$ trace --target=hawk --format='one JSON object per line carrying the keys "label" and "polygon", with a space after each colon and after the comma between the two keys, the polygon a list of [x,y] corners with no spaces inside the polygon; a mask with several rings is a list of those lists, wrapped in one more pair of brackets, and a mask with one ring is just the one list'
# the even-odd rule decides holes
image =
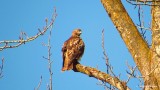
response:
{"label": "hawk", "polygon": [[78,59],[79,61],[84,52],[85,46],[84,42],[83,41],[80,36],[81,34],[81,29],[76,29],[74,30],[73,31],[71,37],[67,40],[65,41],[62,47],[62,52],[63,64],[62,71],[70,70],[73,69],[73,65],[77,63],[78,63]]}

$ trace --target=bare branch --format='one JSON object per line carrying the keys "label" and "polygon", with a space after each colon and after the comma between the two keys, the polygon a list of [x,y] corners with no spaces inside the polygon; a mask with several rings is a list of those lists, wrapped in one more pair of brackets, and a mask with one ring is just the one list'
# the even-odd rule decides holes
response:
{"label": "bare branch", "polygon": [[[41,44],[44,46],[48,48],[48,56],[47,57],[43,56],[44,59],[48,61],[48,66],[50,77],[49,84],[47,84],[47,86],[48,90],[52,90],[52,74],[53,76],[52,67],[52,63],[53,61],[51,59],[51,54],[52,56],[51,49],[51,37],[52,33],[51,35],[52,32],[53,24],[57,16],[56,9],[55,7],[54,9],[54,14],[52,16],[51,22],[48,26],[48,19],[45,20],[46,24],[46,27],[44,28],[50,29],[50,31],[48,37],[48,43],[47,44],[43,43]],[[36,89],[34,90],[39,90],[42,80],[42,75],[39,83]],[[45,33],[39,29],[38,29],[40,34],[42,35]]]}
{"label": "bare branch", "polygon": [[127,73],[129,76],[126,82],[127,84],[129,81],[132,77],[136,77],[134,74],[134,73],[137,68],[137,66],[133,67],[131,67],[127,62],[128,69],[129,67],[130,72],[127,71]]}
{"label": "bare branch", "polygon": [[40,79],[38,86],[33,90],[39,90],[40,87],[42,82],[42,75]]}
{"label": "bare branch", "polygon": [[48,61],[48,66],[50,77],[50,81],[48,85],[47,84],[48,90],[52,90],[52,76],[53,74],[52,69],[52,65],[51,54],[52,56],[51,51],[51,29],[50,32],[48,39],[48,46],[47,44],[48,48],[48,57],[46,58]]}
{"label": "bare branch", "polygon": [[[53,74],[52,69],[52,63],[53,61],[51,59],[52,54],[51,51],[51,39],[52,31],[52,27],[51,25],[50,30],[48,38],[48,44],[44,44],[44,42],[42,45],[47,47],[48,49],[48,55],[49,56],[45,57],[44,56],[42,57],[48,61],[48,68],[50,77],[49,81],[49,85],[48,83],[47,86],[48,90],[52,90],[52,78]],[[52,21],[54,21],[57,15],[56,12],[56,8],[54,8],[54,10],[55,14],[51,17],[53,17]],[[46,19],[46,24],[47,26],[48,19]]]}
{"label": "bare branch", "polygon": [[0,78],[4,77],[3,76],[3,72],[4,62],[4,58],[1,59],[0,72]]}
{"label": "bare branch", "polygon": [[48,39],[48,44],[44,46],[47,46],[48,50],[48,57],[44,57],[44,56],[42,57],[48,61],[48,66],[50,77],[50,83],[47,85],[48,89],[48,90],[52,90],[52,76],[53,74],[52,69],[52,65],[51,54],[52,56],[51,51],[51,32],[52,30],[50,28],[50,33]]}
{"label": "bare branch", "polygon": [[109,87],[112,85],[108,86],[105,84],[107,83],[100,80],[97,81],[100,81],[96,84],[102,86],[103,86],[105,90],[115,90],[113,89],[111,88],[113,87]]}
{"label": "bare branch", "polygon": [[116,76],[113,71],[112,67],[109,63],[109,59],[106,53],[105,47],[104,44],[105,46],[104,41],[104,28],[102,31],[102,46],[104,58],[106,60],[107,72],[108,75],[110,70],[111,74],[115,76],[116,78]]}
{"label": "bare branch", "polygon": [[147,39],[146,41],[146,35],[145,35],[147,31],[147,30],[151,30],[150,26],[149,28],[147,28],[145,27],[144,22],[144,12],[142,8],[142,6],[138,5],[138,15],[139,25],[137,25],[137,28],[141,29],[140,30],[140,34],[141,34],[143,38],[146,42],[148,45],[149,47],[150,45],[148,41]]}
{"label": "bare branch", "polygon": [[140,29],[147,30],[151,30],[151,28],[145,28],[147,27],[137,25],[138,28]]}
{"label": "bare branch", "polygon": [[102,46],[104,58],[106,60],[107,72],[108,73],[109,73],[108,69],[109,65],[109,59],[106,53],[105,47],[104,44],[104,28],[102,31]]}
{"label": "bare branch", "polygon": [[[29,38],[25,32],[21,32],[20,37],[19,35],[19,40],[8,40],[0,41],[0,45],[3,45],[1,46],[0,47],[0,51],[1,51],[8,48],[15,48],[20,46],[21,45],[26,43],[27,42],[33,41],[34,40],[45,33],[49,28],[53,28],[52,27],[57,15],[56,12],[56,10],[55,10],[50,23],[48,26],[48,20],[46,20],[46,24],[42,30],[38,29],[39,32],[34,36],[30,37]],[[24,39],[25,38],[27,39]]]}
{"label": "bare branch", "polygon": [[126,0],[127,2],[133,5],[140,5],[153,6],[160,6],[160,4],[153,4],[153,2],[160,2],[159,0]]}
{"label": "bare branch", "polygon": [[[112,75],[115,77],[116,77],[116,76],[113,71],[113,67],[110,65],[108,56],[107,55],[105,47],[104,33],[104,28],[102,31],[102,48],[104,57],[103,58],[105,61],[105,63],[107,67],[107,74]],[[106,86],[106,82],[102,82],[104,81],[101,82],[97,85],[101,85],[107,90],[114,90],[114,88],[110,83],[109,86],[107,84]]]}

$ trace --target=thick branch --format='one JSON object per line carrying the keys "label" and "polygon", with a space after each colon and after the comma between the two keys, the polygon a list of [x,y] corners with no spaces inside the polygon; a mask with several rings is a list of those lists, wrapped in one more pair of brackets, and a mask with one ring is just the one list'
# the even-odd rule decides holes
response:
{"label": "thick branch", "polygon": [[100,71],[96,69],[91,67],[87,67],[80,64],[76,64],[73,70],[76,72],[80,72],[89,76],[89,77],[93,77],[97,79],[101,80],[108,83],[112,85],[120,90],[130,90],[129,87],[127,87],[126,83],[120,80],[116,77],[110,76],[110,75]]}
{"label": "thick branch", "polygon": [[129,50],[132,56],[133,57],[136,64],[142,75],[144,75],[144,76],[148,74],[150,70],[150,63],[148,55],[149,53],[149,48],[147,44],[140,34],[138,30],[131,19],[121,2],[121,0],[101,0],[102,3],[106,11],[110,17],[115,26],[119,32],[121,36]]}

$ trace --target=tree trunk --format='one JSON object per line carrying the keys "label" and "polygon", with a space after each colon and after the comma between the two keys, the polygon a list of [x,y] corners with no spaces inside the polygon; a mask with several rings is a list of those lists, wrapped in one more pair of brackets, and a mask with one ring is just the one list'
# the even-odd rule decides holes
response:
{"label": "tree trunk", "polygon": [[[151,70],[153,71],[152,76],[153,77],[155,78],[154,82],[157,83],[155,84],[157,85],[152,87],[157,87],[158,89],[156,90],[159,90],[160,88],[160,6],[152,6],[152,39],[151,54],[152,52],[151,57]],[[160,2],[154,2],[153,5],[156,4],[160,4]]]}
{"label": "tree trunk", "polygon": [[160,84],[160,58],[159,60],[160,54],[160,7],[158,6],[152,6],[152,36],[153,40],[152,41],[152,45],[151,49],[150,49],[145,41],[140,34],[138,30],[131,19],[121,2],[121,0],[101,0],[102,3],[105,9],[112,21],[115,26],[119,32],[126,45],[130,52],[139,70],[142,75],[144,82],[144,90],[159,90]]}

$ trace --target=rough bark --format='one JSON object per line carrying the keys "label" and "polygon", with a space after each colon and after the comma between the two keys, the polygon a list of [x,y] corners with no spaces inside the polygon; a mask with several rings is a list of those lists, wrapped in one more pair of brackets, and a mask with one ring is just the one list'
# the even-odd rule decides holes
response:
{"label": "rough bark", "polygon": [[130,90],[129,86],[128,88],[125,82],[120,80],[116,77],[110,76],[110,75],[100,71],[95,68],[89,67],[84,66],[80,64],[76,64],[75,66],[74,64],[74,69],[72,69],[76,72],[80,72],[85,74],[89,76],[89,77],[93,77],[102,81],[107,82],[113,86],[120,90]]}
{"label": "rough bark", "polygon": [[[153,70],[152,77],[156,78],[155,79],[154,82],[158,85],[156,86],[157,85],[153,86],[159,88],[156,90],[159,90],[160,88],[160,6],[152,6],[152,40],[151,53],[152,51],[151,58],[151,66],[152,72]],[[160,2],[155,2],[152,4],[160,4]]]}

